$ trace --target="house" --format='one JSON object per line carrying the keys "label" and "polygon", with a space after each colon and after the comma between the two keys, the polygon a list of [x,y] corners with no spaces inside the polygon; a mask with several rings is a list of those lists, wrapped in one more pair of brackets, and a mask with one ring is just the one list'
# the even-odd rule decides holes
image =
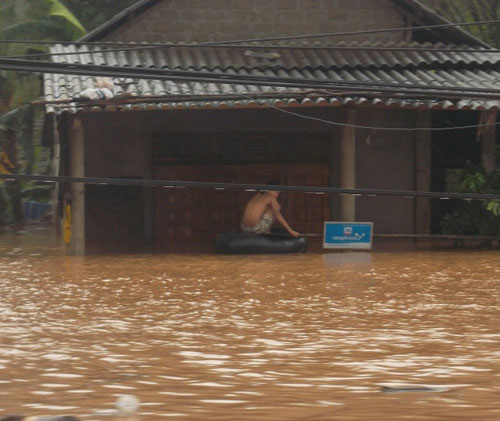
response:
{"label": "house", "polygon": [[[114,99],[97,101],[73,101],[82,91],[95,86],[95,77],[45,74],[44,83],[47,115],[51,116],[59,174],[74,176],[265,184],[271,178],[285,185],[405,190],[442,190],[447,156],[456,153],[458,161],[474,157],[493,167],[496,132],[490,127],[480,133],[481,143],[476,143],[477,129],[425,130],[450,126],[475,125],[480,121],[495,121],[500,101],[409,94],[360,92],[350,93],[295,87],[265,86],[207,81],[152,80],[114,77]],[[417,26],[447,24],[445,20],[415,0],[141,0],[86,36],[79,44],[52,47],[54,62],[120,66],[136,69],[158,68],[242,76],[261,76],[376,83],[389,87],[396,84],[458,88],[494,88],[499,78],[500,54],[486,51],[490,47],[458,27],[440,27],[424,30]],[[97,245],[149,245],[170,251],[195,250],[208,251],[215,233],[238,230],[241,211],[252,192],[228,190],[155,188],[151,187],[84,185],[61,186],[60,203],[71,204],[71,222],[66,214],[66,237],[69,253],[83,254]],[[379,196],[321,195],[286,192],[281,197],[286,218],[302,233],[321,232],[324,220],[373,221],[377,234],[430,234],[443,207],[424,198]],[[343,36],[288,39],[283,38],[331,32]],[[351,33],[372,30],[368,35]]]}

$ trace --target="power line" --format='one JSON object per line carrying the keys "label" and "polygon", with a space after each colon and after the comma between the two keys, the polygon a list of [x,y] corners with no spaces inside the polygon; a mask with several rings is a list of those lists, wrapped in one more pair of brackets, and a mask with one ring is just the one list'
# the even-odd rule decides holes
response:
{"label": "power line", "polygon": [[265,190],[288,191],[300,193],[323,194],[346,194],[358,196],[387,196],[406,197],[410,198],[417,197],[425,197],[439,199],[487,200],[500,200],[500,194],[465,193],[443,192],[413,191],[376,189],[339,188],[333,187],[320,187],[298,186],[251,184],[210,182],[178,181],[174,181],[139,179],[131,179],[103,177],[46,176],[18,174],[0,174],[0,178],[7,181],[24,180],[36,181],[50,183],[78,183],[104,185],[122,185],[146,187],[179,188],[196,188],[222,190],[234,190],[261,191]]}
{"label": "power line", "polygon": [[455,27],[496,24],[500,23],[500,19],[490,20],[472,22],[468,22],[444,24],[431,25],[408,27],[391,28],[356,31],[335,32],[314,34],[290,36],[274,37],[247,39],[232,41],[227,41],[217,42],[217,44],[229,44],[249,42],[254,42],[279,41],[299,39],[306,39],[326,37],[331,37],[374,34],[381,33],[386,33],[418,30]]}
{"label": "power line", "polygon": [[373,92],[381,92],[395,94],[400,93],[425,94],[429,96],[454,95],[458,98],[469,98],[498,100],[500,93],[500,89],[437,86],[406,84],[335,80],[323,80],[307,78],[294,78],[288,77],[245,75],[218,72],[194,71],[146,68],[135,68],[116,66],[94,65],[67,63],[57,63],[12,59],[0,59],[0,69],[42,73],[66,74],[117,77],[137,79],[174,80],[181,81],[260,86],[273,86],[295,88],[324,89],[335,89],[339,90],[348,88]]}
{"label": "power line", "polygon": [[[216,73],[185,71],[176,71],[161,69],[136,69],[108,66],[103,66],[57,63],[42,63],[35,61],[0,59],[0,68],[12,69],[41,72],[73,74],[81,74],[84,69],[86,75],[92,75],[133,78],[144,78],[164,80],[178,80],[185,81],[239,84],[304,88],[333,89],[343,90],[347,93],[360,95],[359,91],[353,93],[353,89],[363,89],[372,94],[380,95],[380,93],[422,95],[429,96],[464,98],[500,99],[500,90],[472,88],[440,87],[425,90],[423,86],[413,85],[401,85],[368,83],[363,82],[321,81],[310,79],[267,77],[245,76]],[[455,128],[396,128],[361,126],[356,127],[365,129],[395,131],[413,131],[466,129],[480,127],[493,124],[459,126]],[[345,126],[345,124],[320,119],[313,117],[305,116],[275,107],[279,111],[332,125]],[[387,87],[379,88],[378,85]]]}
{"label": "power line", "polygon": [[[312,116],[309,116],[291,111],[290,110],[278,107],[272,104],[266,104],[266,106],[280,112],[302,118],[340,127],[349,127],[359,129],[386,131],[404,131],[408,132],[425,131],[433,132],[434,131],[442,131],[461,130],[485,127],[496,126],[500,125],[500,122],[487,123],[461,126],[445,127],[391,127],[371,126],[367,126],[354,124],[350,124],[327,120]],[[243,96],[252,99],[252,97],[241,94]]]}
{"label": "power line", "polygon": [[[114,52],[127,52],[162,49],[205,48],[244,49],[251,51],[252,49],[265,50],[295,50],[293,49],[306,50],[347,51],[378,51],[401,52],[435,52],[481,54],[500,54],[500,49],[489,49],[453,48],[399,47],[377,46],[294,46],[272,45],[262,45],[258,46],[250,44],[232,45],[212,45],[190,44],[161,44],[157,45],[151,44],[136,44],[125,43],[126,47],[118,48],[101,49],[82,51],[73,51],[61,53],[38,53],[18,55],[0,56],[4,58],[19,58],[26,57],[30,58],[43,57],[47,58],[61,56],[104,54]],[[134,47],[128,47],[128,45],[134,45]],[[73,45],[79,46],[77,43]]]}
{"label": "power line", "polygon": [[[325,96],[327,92],[314,91],[298,92],[283,92],[265,92],[250,95],[241,93],[239,94],[208,95],[204,93],[196,95],[172,95],[168,97],[148,97],[118,98],[110,100],[98,100],[94,101],[82,100],[65,100],[45,101],[41,100],[32,102],[33,105],[64,105],[75,104],[80,107],[90,106],[95,107],[120,106],[124,105],[160,103],[200,102],[211,101],[237,101],[242,99],[246,99],[258,104],[260,100],[267,99],[278,100],[296,99],[297,94],[304,95],[309,99],[314,98],[312,95],[321,96]],[[442,127],[396,127],[368,126],[353,124],[349,124],[302,114],[271,104],[268,102],[261,106],[274,109],[281,112],[301,118],[340,127],[349,127],[360,129],[386,131],[405,131],[409,132],[422,131],[446,131],[470,129],[500,125],[500,122],[486,123],[460,126]],[[362,95],[367,94],[362,92],[336,92],[338,93],[328,92],[330,96]],[[428,102],[435,103],[435,101],[427,100]],[[417,101],[421,102],[424,100],[420,99]]]}
{"label": "power line", "polygon": [[[218,101],[237,101],[242,99],[246,99],[258,104],[260,100],[267,99],[277,100],[296,99],[298,95],[305,96],[309,99],[314,98],[312,95],[321,96],[321,92],[312,90],[304,92],[265,92],[249,95],[241,94],[225,94],[214,96],[203,93],[195,95],[173,95],[166,97],[135,97],[129,98],[125,97],[108,100],[97,100],[93,101],[73,99],[74,100],[35,101],[30,104],[36,105],[64,105],[75,104],[79,107],[91,106],[92,107],[104,107],[113,106],[117,107],[125,105],[158,103],[163,104],[168,103]],[[260,106],[271,108],[281,112],[301,118],[340,127],[350,127],[358,129],[376,130],[383,131],[405,131],[409,132],[422,131],[444,131],[461,130],[500,125],[500,122],[486,123],[470,125],[445,127],[396,127],[368,126],[344,123],[306,115],[288,110],[269,103],[268,102]],[[367,93],[359,92],[323,92],[323,97],[327,94],[337,97],[343,96],[363,95]],[[428,102],[435,103],[435,101],[427,100]],[[419,102],[425,101],[419,98]]]}
{"label": "power line", "polygon": [[[240,44],[250,42],[259,42],[278,41],[332,37],[359,35],[366,35],[380,33],[386,33],[408,31],[438,29],[456,27],[463,27],[481,25],[488,25],[500,23],[500,19],[488,20],[472,22],[453,23],[407,27],[377,29],[356,31],[334,32],[288,36],[254,38],[239,40],[230,40],[222,41],[204,42],[194,45],[201,46],[219,46],[233,44]],[[77,45],[126,45],[125,43],[117,42],[98,42],[58,41],[15,40],[0,40],[0,43],[32,44],[47,45],[61,44],[66,45],[70,44]],[[144,45],[155,46],[165,46],[169,44],[153,43]]]}
{"label": "power line", "polygon": [[[368,90],[371,94],[383,92],[394,94],[398,91],[389,84],[384,84],[392,88],[368,88],[364,82],[355,83],[345,82],[325,82],[321,83],[315,80],[287,78],[272,78],[268,77],[260,78],[253,76],[243,78],[222,74],[202,72],[169,71],[150,69],[138,69],[142,73],[137,72],[121,74],[121,71],[131,72],[133,69],[108,66],[71,65],[55,63],[48,63],[49,67],[56,68],[52,73],[62,73],[81,74],[77,69],[85,68],[88,75],[89,69],[93,71],[97,68],[97,75],[118,76],[114,73],[108,73],[110,68],[112,72],[120,70],[119,76],[123,77],[186,80],[198,82],[209,82],[239,84],[260,85],[270,86],[275,85],[292,87],[311,88],[315,87],[335,89],[343,89],[352,95],[361,93],[349,91],[343,85],[349,84],[357,88]],[[420,94],[446,96],[453,96],[463,99],[464,97],[496,99],[500,99],[500,91],[450,87],[451,93],[437,87],[426,91],[416,91],[412,85],[399,85],[400,93],[413,94]],[[467,129],[493,125],[489,124],[461,126],[450,128],[400,128],[363,126],[357,125],[355,128],[391,131],[437,131]],[[336,126],[346,126],[346,124],[303,115],[269,105],[282,112]],[[11,60],[8,62],[23,63],[27,61]],[[479,95],[478,91],[485,91],[489,94]],[[248,95],[241,94],[242,97],[256,99]],[[1,63],[6,60],[0,60],[0,68],[3,67]],[[39,68],[35,71],[48,71]],[[31,62],[38,66],[40,62]],[[148,74],[143,74],[145,70],[149,70]],[[213,76],[217,76],[217,80],[213,80]],[[471,90],[476,93],[466,93]],[[217,101],[217,95],[212,98]]]}

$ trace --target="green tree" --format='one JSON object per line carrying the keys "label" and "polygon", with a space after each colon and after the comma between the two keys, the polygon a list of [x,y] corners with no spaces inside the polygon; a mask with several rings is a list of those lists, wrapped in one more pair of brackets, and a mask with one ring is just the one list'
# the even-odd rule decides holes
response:
{"label": "green tree", "polygon": [[[500,19],[500,0],[423,0],[424,3],[448,19],[454,22],[469,22],[491,20],[495,20]],[[471,26],[467,28],[472,34],[482,39],[495,47],[500,47],[500,25],[495,24],[493,25],[485,25]]]}
{"label": "green tree", "polygon": [[[441,224],[444,234],[457,235],[471,235],[496,236],[500,235],[500,203],[496,201],[464,201],[462,200],[455,205],[453,210],[442,219]],[[500,194],[500,170],[495,170],[487,173],[481,166],[470,165],[460,170],[454,171],[455,178],[454,191],[463,193]]]}
{"label": "green tree", "polygon": [[139,0],[64,0],[64,2],[68,7],[78,18],[86,28],[89,32],[90,31],[100,26],[116,15],[137,2]]}
{"label": "green tree", "polygon": [[[0,155],[4,163],[8,163],[11,172],[17,172],[23,170],[29,171],[35,156],[32,139],[34,114],[32,107],[23,106],[41,95],[41,86],[39,77],[30,73],[0,71]],[[38,40],[42,41],[61,40],[76,40],[85,34],[85,28],[61,1],[55,0],[3,0],[0,4],[0,40]],[[0,212],[10,209],[9,216],[10,222],[18,222],[22,219],[21,194],[22,185],[18,182],[12,182],[0,192]],[[48,47],[44,45],[7,43],[0,45],[0,54],[5,56],[24,55],[36,52],[44,52]],[[0,220],[4,220],[5,212],[0,215]],[[24,163],[20,160],[19,156],[24,156]],[[8,165],[2,165],[5,172]]]}

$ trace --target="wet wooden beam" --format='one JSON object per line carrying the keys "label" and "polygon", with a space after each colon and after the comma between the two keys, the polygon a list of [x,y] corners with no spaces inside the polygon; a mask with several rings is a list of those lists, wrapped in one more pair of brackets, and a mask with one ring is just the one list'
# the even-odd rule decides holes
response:
{"label": "wet wooden beam", "polygon": [[486,111],[480,111],[479,124],[484,126],[478,128],[478,139],[481,144],[481,155],[482,163],[486,171],[490,172],[496,169],[496,161],[495,154],[497,130],[496,121],[497,123],[498,111],[496,110],[490,110]]}
{"label": "wet wooden beam", "polygon": [[[341,187],[343,188],[354,189],[356,185],[356,179],[355,175],[356,169],[356,130],[354,126],[356,123],[357,112],[354,110],[348,110],[347,109],[345,123],[349,125],[343,128],[341,142],[341,160],[340,164],[341,170]],[[340,195],[340,215],[342,221],[356,221],[356,197],[353,195]]]}
{"label": "wet wooden beam", "polygon": [[[414,161],[414,190],[419,191],[424,190],[429,191],[431,187],[431,135],[430,131],[415,131]],[[414,200],[414,234],[430,234],[431,211],[429,198],[417,197]],[[416,127],[431,127],[431,119],[430,112],[426,110],[417,110],[415,122]]]}
{"label": "wet wooden beam", "polygon": [[[71,241],[68,247],[68,252],[73,255],[85,255],[85,187],[84,183],[72,183],[71,188],[72,219],[71,222]],[[69,144],[70,172],[72,176],[81,177],[85,177],[84,164],[84,131],[82,122],[80,117],[75,117],[70,127],[69,134]]]}

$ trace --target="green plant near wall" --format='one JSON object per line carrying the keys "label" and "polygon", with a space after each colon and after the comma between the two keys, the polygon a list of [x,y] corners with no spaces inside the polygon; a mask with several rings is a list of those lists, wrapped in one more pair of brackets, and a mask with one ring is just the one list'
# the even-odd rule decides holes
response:
{"label": "green plant near wall", "polygon": [[[442,219],[440,224],[444,234],[453,235],[469,235],[492,236],[500,235],[500,202],[496,201],[479,201],[475,200],[467,201],[459,201],[453,211],[449,213]],[[488,173],[480,166],[476,166],[468,165],[467,167],[453,172],[453,183],[449,183],[454,187],[448,190],[467,193],[500,194],[500,170],[496,170]]]}
{"label": "green plant near wall", "polygon": [[[37,143],[33,141],[34,127],[37,121],[37,112],[31,107],[26,105],[41,95],[41,85],[39,76],[31,73],[0,71],[0,151],[12,165],[11,172],[31,173],[37,161]],[[75,40],[84,35],[86,30],[61,0],[0,0],[0,40],[33,40],[48,41]],[[17,223],[23,219],[22,198],[29,198],[25,192],[34,191],[30,183],[11,182],[0,185],[0,223]],[[47,45],[5,43],[0,46],[0,55],[9,56],[23,56],[47,51]]]}
{"label": "green plant near wall", "polygon": [[[422,0],[423,3],[443,16],[453,22],[472,22],[492,20],[496,20],[500,18],[500,0]],[[485,41],[493,46],[500,47],[500,25],[476,25],[464,29],[469,32]]]}

